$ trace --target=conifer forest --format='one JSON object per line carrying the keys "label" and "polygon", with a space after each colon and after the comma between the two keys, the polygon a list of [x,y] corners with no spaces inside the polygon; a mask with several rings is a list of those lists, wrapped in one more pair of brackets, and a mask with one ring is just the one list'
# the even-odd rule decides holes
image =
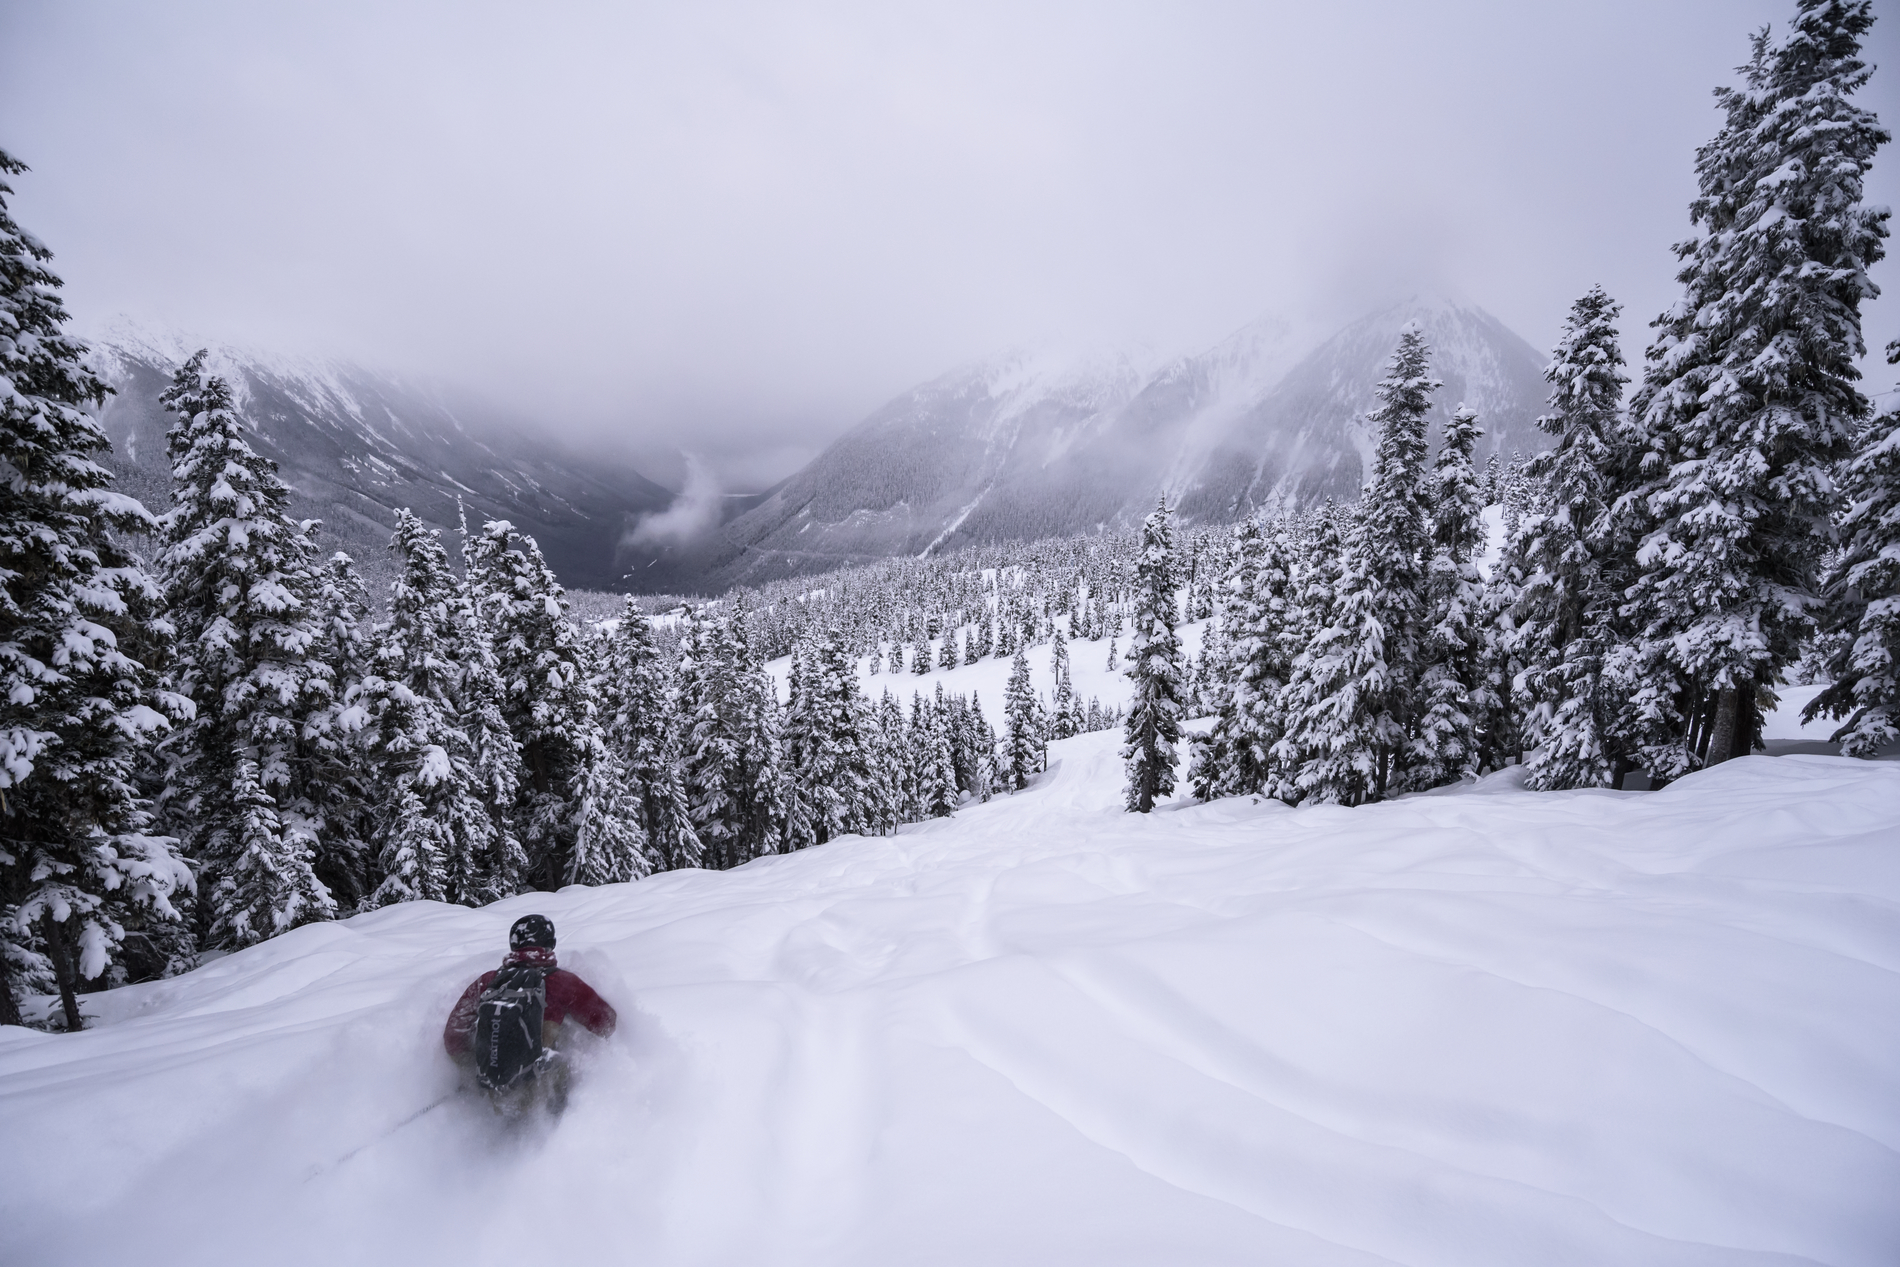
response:
{"label": "conifer forest", "polygon": [[[1619,301],[1596,286],[1576,297],[1549,358],[1541,451],[1480,461],[1486,418],[1458,407],[1433,448],[1434,349],[1416,326],[1401,334],[1363,411],[1374,450],[1359,498],[1236,523],[1186,522],[1164,499],[1139,528],[894,558],[699,598],[627,598],[581,618],[533,539],[505,520],[467,522],[448,535],[405,512],[375,566],[326,545],[323,524],[291,518],[289,488],[255,446],[242,404],[201,353],[178,369],[168,391],[170,501],[149,507],[111,486],[96,411],[109,390],[71,335],[51,252],[0,207],[0,1023],[21,1023],[22,998],[57,992],[56,1028],[80,1029],[80,993],[168,976],[306,925],[418,900],[478,907],[523,892],[626,882],[681,868],[726,869],[855,834],[874,837],[1026,789],[1046,767],[1050,743],[1095,730],[1121,733],[1127,811],[1146,814],[1174,792],[1353,807],[1460,783],[1522,763],[1531,790],[1656,787],[1759,748],[1762,716],[1789,682],[1826,684],[1811,712],[1833,720],[1843,755],[1870,757],[1900,740],[1900,410],[1877,413],[1861,380],[1861,309],[1889,232],[1887,211],[1863,202],[1863,176],[1890,134],[1863,103],[1868,0],[1803,0],[1785,33],[1758,38],[1737,85],[1719,92],[1720,130],[1697,152],[1690,235],[1675,248],[1681,294],[1637,351],[1619,346]],[[1011,667],[1000,699],[910,685],[921,675],[992,660]],[[1122,674],[1125,694],[1082,698],[1069,666],[1084,659]],[[0,176],[17,180],[25,165],[0,152]],[[363,573],[395,578],[372,594]]]}

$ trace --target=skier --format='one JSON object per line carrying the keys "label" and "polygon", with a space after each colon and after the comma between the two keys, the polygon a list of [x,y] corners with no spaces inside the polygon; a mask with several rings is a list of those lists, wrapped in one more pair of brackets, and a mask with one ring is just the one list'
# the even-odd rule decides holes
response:
{"label": "skier", "polygon": [[447,1052],[488,1092],[497,1110],[514,1117],[540,1099],[556,1114],[565,1106],[569,1073],[560,1053],[575,1022],[600,1038],[613,1034],[617,1021],[616,1011],[576,974],[557,968],[555,928],[545,915],[525,915],[509,929],[510,951],[499,969],[485,973],[467,988],[450,1014],[443,1036]]}

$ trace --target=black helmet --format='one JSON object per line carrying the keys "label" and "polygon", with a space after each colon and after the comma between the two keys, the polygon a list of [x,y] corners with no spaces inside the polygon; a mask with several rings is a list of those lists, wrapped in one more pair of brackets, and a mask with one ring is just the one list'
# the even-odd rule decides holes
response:
{"label": "black helmet", "polygon": [[520,918],[511,927],[509,937],[510,950],[518,950],[531,947],[553,949],[556,944],[555,928],[551,921],[543,915],[532,914]]}

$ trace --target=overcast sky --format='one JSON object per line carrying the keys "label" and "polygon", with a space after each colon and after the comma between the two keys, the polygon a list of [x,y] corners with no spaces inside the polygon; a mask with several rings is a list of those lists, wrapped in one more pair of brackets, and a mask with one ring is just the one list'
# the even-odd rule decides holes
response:
{"label": "overcast sky", "polygon": [[[0,143],[35,170],[16,181],[16,216],[50,245],[82,323],[124,313],[237,343],[338,355],[449,384],[582,438],[611,438],[675,481],[684,448],[732,488],[776,480],[889,397],[960,362],[1027,339],[1128,340],[1193,351],[1267,311],[1322,329],[1420,287],[1462,294],[1546,349],[1573,297],[1598,280],[1628,305],[1627,352],[1639,361],[1648,319],[1676,296],[1670,244],[1686,234],[1694,151],[1719,125],[1710,94],[1746,56],[1748,30],[1791,13],[1794,0],[1497,0],[1227,4],[1007,3],[812,5],[489,3],[21,3],[0,3]],[[1862,99],[1900,125],[1900,14],[1884,15],[1869,55],[1886,66]],[[1869,309],[1869,343],[1900,335],[1900,297]],[[1895,203],[1900,152],[1887,150],[1870,199]],[[1894,371],[1874,361],[1869,387],[1885,390]]]}

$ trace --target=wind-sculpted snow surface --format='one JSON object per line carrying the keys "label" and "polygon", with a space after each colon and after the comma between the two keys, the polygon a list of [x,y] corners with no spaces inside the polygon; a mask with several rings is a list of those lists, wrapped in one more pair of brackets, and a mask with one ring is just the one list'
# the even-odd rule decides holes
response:
{"label": "wind-sculpted snow surface", "polygon": [[[851,839],[722,874],[692,872],[467,910],[417,903],[291,934],[172,981],[91,998],[97,1028],[73,1037],[8,1030],[0,1040],[0,1258],[19,1263],[1090,1264],[1893,1264],[1900,1244],[1900,766],[1820,757],[1742,758],[1655,793],[1525,794],[1503,776],[1462,791],[1349,810],[1228,801],[1122,814],[1117,736],[1097,733],[1053,746],[1051,770],[1031,790],[878,840]],[[498,959],[509,922],[532,909],[555,918],[563,957],[622,1011],[619,1035],[591,1051],[566,1118],[519,1137],[460,1099],[422,1113],[454,1086],[438,1031],[461,986]]]}

